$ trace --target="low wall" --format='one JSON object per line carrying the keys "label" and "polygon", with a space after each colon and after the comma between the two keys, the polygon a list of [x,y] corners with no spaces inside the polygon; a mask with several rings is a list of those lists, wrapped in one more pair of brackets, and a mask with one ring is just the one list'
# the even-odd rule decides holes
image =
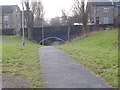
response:
{"label": "low wall", "polygon": [[3,29],[0,34],[5,35],[14,35],[14,29]]}
{"label": "low wall", "polygon": [[[48,26],[43,28],[44,32],[44,38],[53,37],[57,37],[62,39],[66,41],[68,40],[68,26]],[[103,30],[105,30],[113,26],[111,25],[90,25],[89,24],[88,29],[86,33],[87,35],[87,33],[96,32]],[[39,43],[42,39],[42,27],[35,27],[33,28],[32,29],[32,39],[38,42]],[[71,26],[70,37],[70,39],[72,39],[78,36],[82,36],[82,26],[78,25],[74,26],[75,25]],[[25,36],[27,37],[28,36],[27,29],[26,27],[25,29]],[[22,28],[21,30],[21,36],[22,34]]]}

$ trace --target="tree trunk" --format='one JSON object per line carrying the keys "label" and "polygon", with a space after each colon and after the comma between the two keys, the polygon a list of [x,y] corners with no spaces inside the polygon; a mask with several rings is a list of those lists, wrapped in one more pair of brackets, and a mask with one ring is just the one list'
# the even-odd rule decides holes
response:
{"label": "tree trunk", "polygon": [[26,3],[27,13],[27,17],[26,15],[27,19],[27,25],[28,35],[28,39],[31,40],[32,40],[31,33],[31,25],[30,16],[31,18],[30,13],[29,2]]}
{"label": "tree trunk", "polygon": [[28,17],[27,25],[28,31],[28,39],[31,40],[32,40],[31,35],[31,27],[30,18],[30,14],[28,9],[27,13]]}
{"label": "tree trunk", "polygon": [[32,40],[32,36],[31,38],[32,34],[31,36],[32,32],[31,34],[31,29],[32,28],[28,27],[28,40]]}
{"label": "tree trunk", "polygon": [[68,26],[68,40],[70,43],[70,31],[71,29],[69,25]]}

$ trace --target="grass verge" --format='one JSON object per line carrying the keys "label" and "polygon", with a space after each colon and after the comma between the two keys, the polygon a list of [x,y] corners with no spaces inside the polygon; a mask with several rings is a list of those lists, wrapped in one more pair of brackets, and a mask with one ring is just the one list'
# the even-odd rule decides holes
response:
{"label": "grass verge", "polygon": [[[31,82],[33,88],[39,88],[43,87],[42,75],[40,69],[39,61],[38,52],[38,47],[39,47],[41,46],[27,40],[26,42],[30,45],[21,46],[23,45],[13,44],[15,43],[2,42],[2,60],[3,58],[2,65],[2,70],[3,74],[15,76],[27,76],[28,78]],[[4,38],[5,37],[7,36],[3,36],[3,37],[5,40],[9,40],[17,42],[20,42],[18,41],[22,39],[20,37]]]}
{"label": "grass verge", "polygon": [[89,36],[64,45],[57,46],[57,48],[64,50],[66,52],[74,59],[78,62],[82,64],[91,70],[98,75],[104,78],[105,81],[109,84],[114,87],[118,87],[118,41],[117,39],[118,35],[118,31],[116,30],[109,30],[111,31],[106,31],[95,34]]}

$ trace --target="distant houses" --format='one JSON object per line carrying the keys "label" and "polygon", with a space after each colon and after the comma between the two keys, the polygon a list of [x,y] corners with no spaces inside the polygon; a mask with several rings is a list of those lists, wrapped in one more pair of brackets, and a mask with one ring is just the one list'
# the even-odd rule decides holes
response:
{"label": "distant houses", "polygon": [[[0,6],[0,10],[1,14],[0,15],[0,30],[4,30],[3,33],[6,29],[6,32],[8,30],[12,30],[13,34],[20,34],[20,30],[22,26],[22,13],[20,9],[17,5],[2,5],[4,6]],[[27,18],[26,20],[27,16],[27,12],[25,10],[24,12],[24,16],[25,20],[24,18],[25,26],[26,29],[27,27]],[[30,12],[29,16],[30,14],[30,21],[32,24],[30,25],[33,25],[33,15],[31,11]]]}
{"label": "distant houses", "polygon": [[97,24],[116,24],[117,23],[118,13],[120,16],[120,2],[91,2],[90,15],[90,23]]}
{"label": "distant houses", "polygon": [[14,34],[18,34],[20,30],[21,26],[21,16],[20,12],[21,14],[19,7],[16,5],[6,5],[4,6],[0,6],[1,12],[2,12],[0,16],[0,17],[2,21],[0,24],[0,29],[2,30],[13,29],[14,30]]}

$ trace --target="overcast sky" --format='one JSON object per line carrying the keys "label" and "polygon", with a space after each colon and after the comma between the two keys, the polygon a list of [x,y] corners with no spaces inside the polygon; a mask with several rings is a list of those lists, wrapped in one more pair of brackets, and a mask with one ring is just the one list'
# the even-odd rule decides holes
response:
{"label": "overcast sky", "polygon": [[[61,16],[61,10],[64,9],[69,11],[71,7],[74,0],[41,0],[42,4],[43,3],[45,11],[45,18],[49,18],[47,19],[57,16]],[[17,6],[21,7],[21,1],[19,0],[0,0],[0,5],[19,5]]]}
{"label": "overcast sky", "polygon": [[[74,0],[41,0],[41,1],[43,4],[45,11],[45,18],[49,18],[47,19],[52,18],[56,16],[61,16],[61,10],[64,9],[68,11],[70,11],[71,7],[73,4]],[[0,5],[19,5],[17,6],[21,7],[21,0],[0,0]],[[105,1],[110,1],[108,0],[90,0],[93,1],[99,1],[100,3],[100,1],[104,2]],[[112,0],[115,1],[120,1],[120,0]]]}

